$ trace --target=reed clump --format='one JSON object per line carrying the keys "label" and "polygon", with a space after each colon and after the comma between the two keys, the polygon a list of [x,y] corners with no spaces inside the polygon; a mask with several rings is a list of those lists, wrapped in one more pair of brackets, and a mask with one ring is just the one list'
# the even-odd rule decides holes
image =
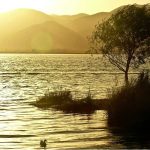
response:
{"label": "reed clump", "polygon": [[40,108],[53,108],[59,110],[61,110],[68,113],[92,113],[96,110],[98,109],[95,102],[94,101],[91,96],[90,91],[88,93],[86,97],[82,99],[73,99],[73,97],[70,91],[64,90],[66,91],[64,91],[46,92],[45,95],[36,100],[37,101],[32,104]]}
{"label": "reed clump", "polygon": [[134,130],[138,129],[142,129],[142,131],[148,128],[150,128],[150,83],[149,74],[147,73],[142,72],[136,80],[132,80],[129,84],[125,85],[119,89],[113,91],[109,98],[108,102],[109,102],[107,111],[108,113],[108,125],[111,127],[120,127],[128,130],[129,129]]}
{"label": "reed clump", "polygon": [[65,104],[72,101],[72,96],[71,91],[70,91],[64,90],[66,91],[53,91],[55,92],[47,91],[44,95],[44,96],[38,98],[35,103],[32,103],[36,106],[39,107],[43,108],[41,107],[45,108],[53,106]]}

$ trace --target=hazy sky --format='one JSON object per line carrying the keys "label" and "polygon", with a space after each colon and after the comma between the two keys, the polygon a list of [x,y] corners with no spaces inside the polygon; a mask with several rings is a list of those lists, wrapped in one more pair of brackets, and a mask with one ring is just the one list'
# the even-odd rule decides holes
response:
{"label": "hazy sky", "polygon": [[35,9],[51,14],[58,14],[62,15],[63,14],[69,14],[86,13],[91,14],[104,11],[109,11],[114,9],[122,5],[138,3],[136,4],[145,4],[150,3],[150,0],[0,0],[0,12],[3,12],[18,8],[31,8]]}

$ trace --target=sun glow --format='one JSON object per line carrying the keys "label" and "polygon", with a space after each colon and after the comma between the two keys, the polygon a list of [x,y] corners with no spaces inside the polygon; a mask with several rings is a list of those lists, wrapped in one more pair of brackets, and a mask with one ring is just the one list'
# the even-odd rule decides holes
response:
{"label": "sun glow", "polygon": [[45,11],[49,9],[50,10],[53,12],[55,12],[56,6],[59,7],[58,2],[54,0],[43,0],[45,1],[40,0],[36,0],[36,2],[33,0],[0,0],[0,11],[1,13],[4,12],[10,11],[15,9],[22,8],[28,8],[35,9],[43,11]]}
{"label": "sun glow", "polygon": [[21,6],[19,2],[18,4],[18,0],[11,0],[13,1],[9,0],[0,0],[0,11],[1,13],[4,12],[8,11],[19,8]]}
{"label": "sun glow", "polygon": [[149,0],[123,0],[114,2],[114,0],[73,0],[0,0],[0,13],[10,11],[19,8],[26,8],[35,9],[50,14],[57,14],[61,15],[66,14],[70,15],[80,13],[84,13],[93,14],[99,12],[106,11],[110,11],[122,5],[138,3],[136,4],[144,4],[149,3]]}

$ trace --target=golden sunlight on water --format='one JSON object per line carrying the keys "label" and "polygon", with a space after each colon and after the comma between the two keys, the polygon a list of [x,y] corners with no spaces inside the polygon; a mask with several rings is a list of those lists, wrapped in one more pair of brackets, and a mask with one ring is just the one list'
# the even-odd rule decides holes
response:
{"label": "golden sunlight on water", "polygon": [[40,140],[47,139],[47,149],[77,149],[82,148],[86,149],[107,148],[134,148],[138,147],[136,142],[125,143],[123,139],[118,135],[113,135],[108,129],[106,121],[107,115],[105,111],[98,111],[91,115],[67,114],[50,109],[46,110],[39,109],[29,104],[34,101],[39,97],[43,95],[47,89],[52,90],[60,88],[71,90],[75,97],[84,97],[89,89],[89,87],[94,98],[103,98],[107,96],[107,92],[114,86],[118,86],[111,81],[118,79],[118,85],[123,81],[123,75],[113,68],[113,73],[112,71],[112,67],[106,62],[96,56],[92,57],[88,55],[28,55],[24,54],[20,55],[14,54],[0,55],[0,96],[0,149],[40,149],[39,144]]}
{"label": "golden sunlight on water", "polygon": [[[78,115],[64,114],[61,112],[56,112],[52,110],[42,110],[34,108],[30,105],[23,101],[18,103],[17,101],[13,102],[11,100],[6,103],[4,102],[3,106],[4,110],[1,110],[0,117],[0,121],[2,122],[0,127],[1,131],[0,140],[0,149],[6,148],[7,149],[24,149],[28,148],[31,149],[38,148],[40,139],[46,138],[48,141],[48,148],[53,149],[62,148],[85,148],[99,146],[99,145],[104,146],[108,145],[110,141],[106,140],[108,137],[111,137],[107,131],[106,127],[105,122],[106,115],[104,111],[99,111],[95,114],[91,116],[83,115]],[[85,142],[87,142],[86,144],[85,146]]]}

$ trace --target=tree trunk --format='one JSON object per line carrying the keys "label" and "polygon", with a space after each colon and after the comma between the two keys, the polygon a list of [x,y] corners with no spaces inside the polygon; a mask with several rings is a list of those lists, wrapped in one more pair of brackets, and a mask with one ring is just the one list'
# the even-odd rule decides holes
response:
{"label": "tree trunk", "polygon": [[125,73],[125,84],[128,85],[129,83],[128,77],[128,73],[130,65],[130,63],[132,58],[133,57],[129,56],[127,62]]}
{"label": "tree trunk", "polygon": [[129,84],[128,75],[128,70],[126,70],[125,73],[125,84],[128,85]]}

